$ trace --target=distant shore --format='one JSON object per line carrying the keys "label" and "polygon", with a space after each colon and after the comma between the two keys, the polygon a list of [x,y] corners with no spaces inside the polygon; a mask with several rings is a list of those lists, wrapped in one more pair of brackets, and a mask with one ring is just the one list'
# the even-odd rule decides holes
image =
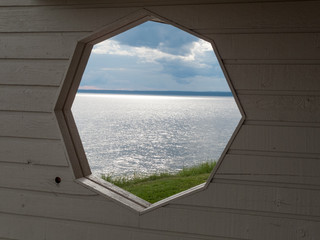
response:
{"label": "distant shore", "polygon": [[104,94],[117,94],[138,95],[146,95],[167,96],[209,96],[207,97],[214,96],[229,97],[233,96],[231,92],[213,91],[202,92],[190,91],[144,91],[116,90],[88,90],[80,89],[79,88],[78,93],[83,93]]}

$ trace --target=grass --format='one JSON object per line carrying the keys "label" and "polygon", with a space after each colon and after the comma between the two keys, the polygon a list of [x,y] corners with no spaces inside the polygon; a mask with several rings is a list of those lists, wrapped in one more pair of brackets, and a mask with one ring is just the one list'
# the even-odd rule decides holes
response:
{"label": "grass", "polygon": [[114,177],[110,176],[102,175],[102,179],[103,179],[116,185],[151,203],[154,203],[158,201],[180,192],[200,184],[206,181],[215,165],[217,164],[213,161],[204,163],[191,167],[182,169],[182,170],[176,173],[165,173],[155,174],[148,176],[142,176],[136,175],[132,178],[124,177]]}

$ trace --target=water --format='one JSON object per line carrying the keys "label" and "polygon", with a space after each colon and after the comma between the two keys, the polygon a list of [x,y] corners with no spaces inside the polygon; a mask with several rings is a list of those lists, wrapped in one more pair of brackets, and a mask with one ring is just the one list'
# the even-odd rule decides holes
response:
{"label": "water", "polygon": [[145,174],[167,171],[174,172],[186,167],[210,160],[217,160],[220,156],[240,119],[240,114],[232,97],[190,97],[126,95],[102,94],[88,94],[78,93],[72,108],[74,116],[92,172],[96,175],[107,174],[112,174],[116,176],[125,175],[129,176],[136,173]]}

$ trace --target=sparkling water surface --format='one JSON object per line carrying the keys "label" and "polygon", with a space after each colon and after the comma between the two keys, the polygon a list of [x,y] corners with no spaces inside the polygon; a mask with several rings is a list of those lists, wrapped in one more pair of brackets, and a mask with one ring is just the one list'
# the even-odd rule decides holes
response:
{"label": "sparkling water surface", "polygon": [[186,167],[210,160],[218,160],[227,143],[235,129],[241,117],[233,97],[201,97],[126,95],[102,94],[92,94],[78,93],[74,102],[72,110],[92,172],[96,175],[104,174],[117,176],[139,174],[149,174],[159,172],[174,172]]}

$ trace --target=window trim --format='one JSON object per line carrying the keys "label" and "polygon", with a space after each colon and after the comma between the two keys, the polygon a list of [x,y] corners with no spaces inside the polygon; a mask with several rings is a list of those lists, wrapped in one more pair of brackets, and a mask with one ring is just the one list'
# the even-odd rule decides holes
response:
{"label": "window trim", "polygon": [[[140,214],[144,214],[178,199],[204,190],[208,187],[235,137],[244,121],[245,115],[228,75],[213,41],[201,35],[147,10],[143,9],[133,13],[90,34],[78,42],[72,58],[55,107],[55,112],[65,146],[69,161],[73,171],[76,182],[93,191],[123,206]],[[210,42],[235,100],[242,116],[235,130],[227,144],[216,165],[206,182],[152,204],[102,179],[100,179],[92,175],[76,125],[71,111],[71,107],[75,97],[92,49],[94,45],[148,21],[154,21],[167,23],[206,41]]]}

